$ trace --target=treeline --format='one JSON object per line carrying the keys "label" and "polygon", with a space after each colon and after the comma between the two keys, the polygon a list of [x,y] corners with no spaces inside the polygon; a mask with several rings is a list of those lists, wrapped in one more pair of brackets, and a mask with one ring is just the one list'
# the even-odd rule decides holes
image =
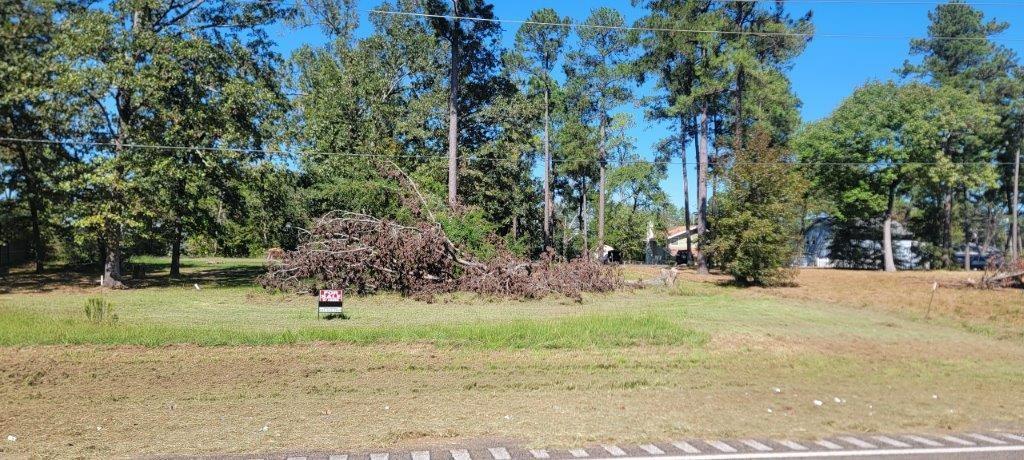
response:
{"label": "treeline", "polygon": [[992,41],[991,37],[1006,30],[1010,24],[985,19],[981,12],[962,2],[937,6],[931,13],[927,37],[910,41],[910,55],[915,58],[896,70],[900,81],[870,82],[854,91],[828,118],[804,127],[794,145],[814,185],[822,210],[837,218],[837,242],[856,240],[881,241],[881,252],[847,244],[832,251],[847,260],[892,271],[899,265],[893,250],[897,222],[903,225],[901,239],[911,238],[918,242],[911,256],[921,259],[919,264],[939,268],[956,268],[954,252],[962,252],[962,268],[971,269],[972,257],[1016,260],[1021,251],[1017,230],[1020,152],[1024,130],[1024,73],[1014,52]]}
{"label": "treeline", "polygon": [[[703,250],[693,255],[700,271],[711,261],[742,278],[756,281],[790,262],[798,251],[802,220],[816,213],[829,213],[850,227],[900,220],[936,246],[939,261],[989,218],[1002,231],[1011,205],[1007,163],[1020,143],[1020,75],[1014,54],[987,39],[1006,27],[959,3],[937,6],[929,37],[910,44],[921,61],[902,70],[908,82],[870,84],[849,98],[829,119],[801,128],[796,96],[785,73],[813,36],[811,14],[793,18],[780,2],[645,1],[646,15],[632,25],[615,9],[597,8],[579,24],[547,7],[533,12],[507,47],[490,3],[480,1],[402,0],[378,4],[363,29],[355,0],[258,1],[120,0],[102,4],[57,0],[27,0],[5,5],[0,31],[0,175],[5,191],[0,229],[4,241],[25,240],[41,270],[47,260],[104,264],[104,283],[118,286],[126,255],[170,253],[176,276],[181,254],[259,255],[271,247],[292,247],[310,219],[330,211],[353,211],[401,221],[413,214],[402,206],[400,185],[387,172],[399,169],[409,175],[432,204],[448,235],[481,257],[505,249],[527,256],[550,250],[571,258],[612,245],[630,259],[643,258],[648,223],[696,225]],[[289,56],[279,55],[268,29],[285,26],[317,28],[328,38],[323,46],[303,46]],[[640,154],[627,129],[644,121],[671,126],[653,156]],[[682,170],[683,210],[672,207],[661,185],[671,165]],[[688,173],[696,166],[696,209],[690,209]],[[636,106],[645,108],[645,120],[631,118]],[[927,225],[937,215],[944,226]],[[1010,237],[991,237],[993,246]]]}

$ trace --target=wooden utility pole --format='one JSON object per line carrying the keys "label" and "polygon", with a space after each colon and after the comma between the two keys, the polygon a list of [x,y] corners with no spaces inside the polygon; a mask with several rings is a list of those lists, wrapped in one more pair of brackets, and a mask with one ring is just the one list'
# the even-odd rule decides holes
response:
{"label": "wooden utility pole", "polygon": [[457,154],[458,138],[458,98],[459,76],[459,48],[461,37],[461,26],[458,19],[458,0],[453,0],[453,15],[450,34],[451,44],[450,54],[451,58],[450,69],[450,91],[448,105],[449,118],[448,141],[448,201],[449,207],[454,208],[458,202],[457,194],[458,180],[458,158]]}

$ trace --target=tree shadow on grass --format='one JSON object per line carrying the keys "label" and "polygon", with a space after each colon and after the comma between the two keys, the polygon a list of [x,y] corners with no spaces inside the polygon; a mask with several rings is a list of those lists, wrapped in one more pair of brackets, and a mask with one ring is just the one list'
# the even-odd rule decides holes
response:
{"label": "tree shadow on grass", "polygon": [[[182,261],[182,273],[180,277],[169,277],[169,263],[158,263],[128,264],[123,281],[128,289],[141,289],[159,287],[198,285],[202,288],[219,287],[236,287],[253,286],[257,277],[266,272],[263,267],[256,265],[226,264],[222,266],[212,266],[191,262]],[[7,274],[0,277],[0,294],[27,293],[44,293],[60,291],[74,292],[90,289],[98,289],[99,280],[101,273],[95,266],[57,266],[48,268],[42,273],[36,273],[27,267],[14,269]]]}
{"label": "tree shadow on grass", "polygon": [[[248,266],[234,265],[225,267],[211,268],[183,272],[181,276],[172,278],[163,270],[151,275],[147,274],[138,278],[130,277],[126,281],[130,288],[166,287],[180,285],[197,285],[201,287],[236,287],[253,286],[258,276],[266,272],[265,268],[258,266]],[[152,270],[147,273],[157,272]]]}

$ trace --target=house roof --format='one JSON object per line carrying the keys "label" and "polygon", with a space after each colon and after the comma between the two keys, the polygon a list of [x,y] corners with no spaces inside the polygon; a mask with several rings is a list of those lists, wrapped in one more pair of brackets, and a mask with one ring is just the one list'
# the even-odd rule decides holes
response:
{"label": "house roof", "polygon": [[687,233],[696,233],[697,225],[691,225],[688,232],[687,231],[685,225],[682,226],[678,226],[667,229],[666,236],[669,238],[682,235],[686,235]]}

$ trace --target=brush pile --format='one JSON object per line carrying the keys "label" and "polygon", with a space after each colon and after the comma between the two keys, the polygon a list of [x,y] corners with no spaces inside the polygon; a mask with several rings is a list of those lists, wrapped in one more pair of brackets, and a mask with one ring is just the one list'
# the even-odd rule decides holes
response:
{"label": "brush pile", "polygon": [[331,212],[315,220],[295,250],[276,254],[268,260],[268,272],[258,280],[266,288],[297,292],[314,292],[319,289],[346,288],[361,294],[389,291],[428,300],[438,294],[462,291],[494,297],[517,299],[534,299],[557,293],[581,302],[583,292],[609,292],[624,286],[623,279],[617,268],[583,258],[566,261],[549,252],[534,260],[526,260],[503,250],[489,260],[480,261],[462,252],[451,240],[426,206],[426,202],[408,177],[394,175],[416,199],[402,197],[407,209],[412,209],[419,218],[414,224],[403,224],[393,220],[349,212]]}
{"label": "brush pile", "polygon": [[978,286],[982,288],[1006,288],[1013,287],[1024,288],[1024,259],[1020,259],[1016,261],[998,261],[1001,263],[990,263],[986,269],[984,274]]}
{"label": "brush pile", "polygon": [[617,269],[585,259],[562,260],[548,252],[537,260],[524,260],[504,251],[487,262],[477,261],[461,252],[438,225],[423,222],[412,226],[356,213],[331,213],[315,220],[298,247],[268,261],[268,271],[259,281],[266,288],[297,292],[343,287],[365,294],[383,291],[391,291],[418,298],[429,299],[438,294],[462,291],[503,298],[524,299],[540,298],[557,293],[581,302],[583,292],[609,292],[623,286],[622,278]]}

